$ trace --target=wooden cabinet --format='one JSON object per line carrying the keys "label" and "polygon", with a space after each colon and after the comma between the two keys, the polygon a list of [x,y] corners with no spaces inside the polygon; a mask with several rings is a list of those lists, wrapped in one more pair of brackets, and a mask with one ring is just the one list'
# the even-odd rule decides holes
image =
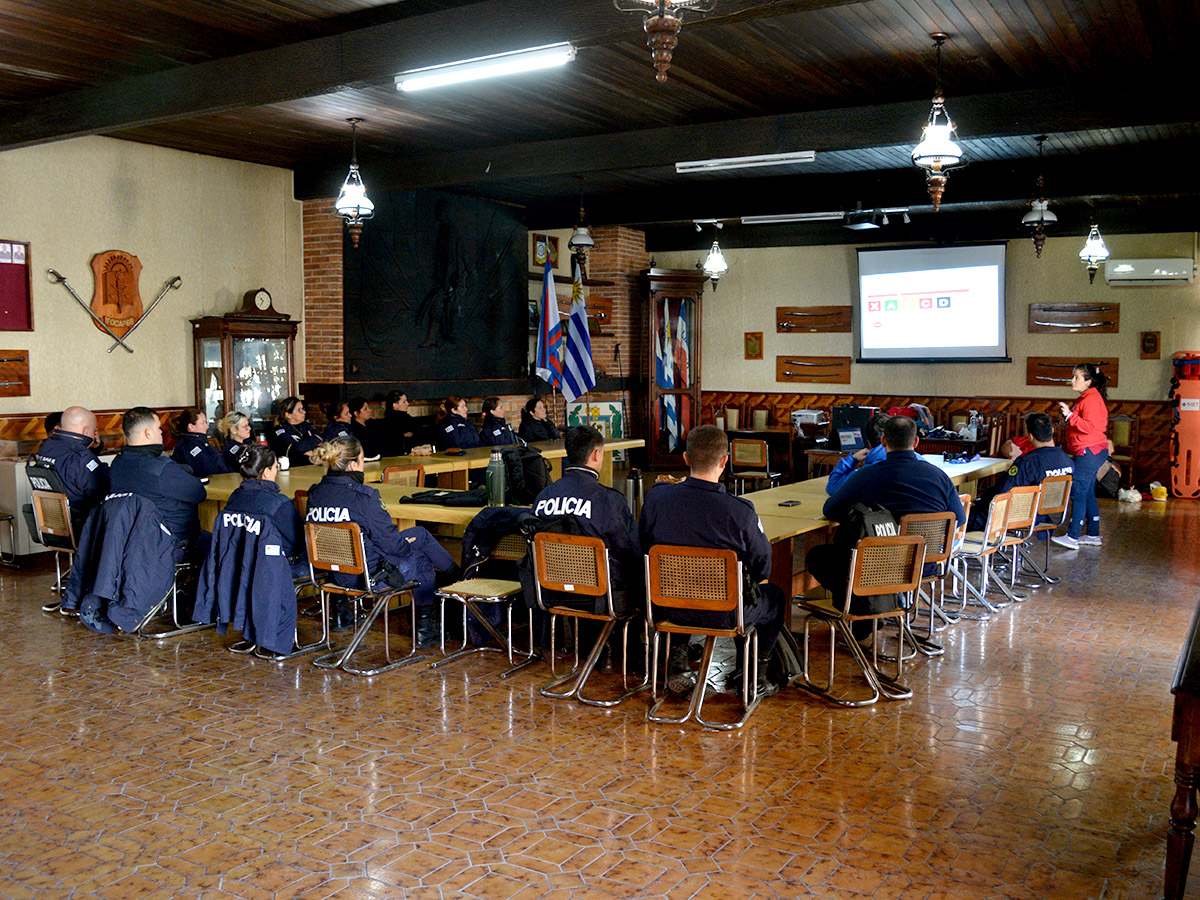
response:
{"label": "wooden cabinet", "polygon": [[211,423],[234,408],[247,414],[254,429],[261,433],[265,424],[271,418],[273,403],[296,392],[294,345],[299,322],[281,318],[233,314],[220,317],[204,317],[192,320],[194,350],[196,406],[206,413]]}
{"label": "wooden cabinet", "polygon": [[650,467],[684,467],[683,453],[688,430],[700,421],[701,357],[700,347],[702,294],[708,277],[698,270],[679,270],[652,268],[642,272],[643,289],[647,299],[649,344],[648,421],[647,447]]}

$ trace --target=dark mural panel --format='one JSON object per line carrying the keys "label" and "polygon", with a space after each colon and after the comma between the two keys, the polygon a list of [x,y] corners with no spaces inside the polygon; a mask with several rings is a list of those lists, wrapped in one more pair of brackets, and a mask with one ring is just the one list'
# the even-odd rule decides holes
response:
{"label": "dark mural panel", "polygon": [[395,381],[414,386],[426,382],[519,378],[527,377],[528,313],[527,234],[516,210],[487,201],[428,191],[398,191],[376,197],[376,215],[365,224],[358,249],[344,241],[344,351],[348,381]]}

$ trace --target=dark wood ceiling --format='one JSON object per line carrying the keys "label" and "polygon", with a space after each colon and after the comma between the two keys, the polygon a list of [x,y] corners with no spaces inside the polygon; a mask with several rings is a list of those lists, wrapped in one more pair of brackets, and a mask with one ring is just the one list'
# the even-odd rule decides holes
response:
{"label": "dark wood ceiling", "polygon": [[[1200,112],[1187,96],[1200,29],[1197,3],[1152,0],[718,0],[715,12],[702,16],[687,13],[668,82],[655,82],[638,14],[618,12],[607,0],[221,0],[80,0],[0,0],[0,150],[92,133],[291,168],[301,199],[335,194],[348,162],[348,117],[361,117],[359,157],[368,190],[428,186],[521,204],[534,228],[571,225],[583,190],[591,222],[644,224],[658,247],[694,244],[690,219],[906,206],[916,227],[892,239],[951,239],[1013,231],[1038,172],[1035,135],[1046,133],[1045,184],[1065,232],[1102,213],[1110,230],[1195,229],[1200,180],[1192,163],[1200,146]],[[396,92],[391,76],[407,68],[569,39],[579,48],[576,61],[563,69],[412,94]],[[931,214],[921,174],[907,160],[928,111],[933,82],[932,30],[952,34],[944,50],[945,95],[972,164],[951,175],[942,213]],[[813,164],[698,176],[676,175],[674,161],[799,150],[818,151]],[[774,243],[862,239],[827,223],[743,228],[745,241]]]}

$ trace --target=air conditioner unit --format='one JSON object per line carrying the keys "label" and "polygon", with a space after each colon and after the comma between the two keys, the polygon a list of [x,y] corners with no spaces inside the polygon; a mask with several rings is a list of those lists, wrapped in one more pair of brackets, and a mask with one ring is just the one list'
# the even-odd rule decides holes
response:
{"label": "air conditioner unit", "polygon": [[1110,286],[1121,286],[1183,285],[1193,283],[1195,264],[1193,258],[1160,258],[1156,259],[1108,259],[1105,264],[1105,280]]}

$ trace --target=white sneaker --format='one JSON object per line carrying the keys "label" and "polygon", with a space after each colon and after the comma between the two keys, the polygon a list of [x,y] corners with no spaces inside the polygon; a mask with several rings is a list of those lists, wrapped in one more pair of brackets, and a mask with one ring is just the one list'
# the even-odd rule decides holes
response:
{"label": "white sneaker", "polygon": [[1051,538],[1051,542],[1056,545],[1072,550],[1079,549],[1080,541],[1067,535],[1056,536]]}
{"label": "white sneaker", "polygon": [[1077,540],[1078,545],[1102,545],[1102,539],[1099,535],[1095,536],[1081,535]]}

